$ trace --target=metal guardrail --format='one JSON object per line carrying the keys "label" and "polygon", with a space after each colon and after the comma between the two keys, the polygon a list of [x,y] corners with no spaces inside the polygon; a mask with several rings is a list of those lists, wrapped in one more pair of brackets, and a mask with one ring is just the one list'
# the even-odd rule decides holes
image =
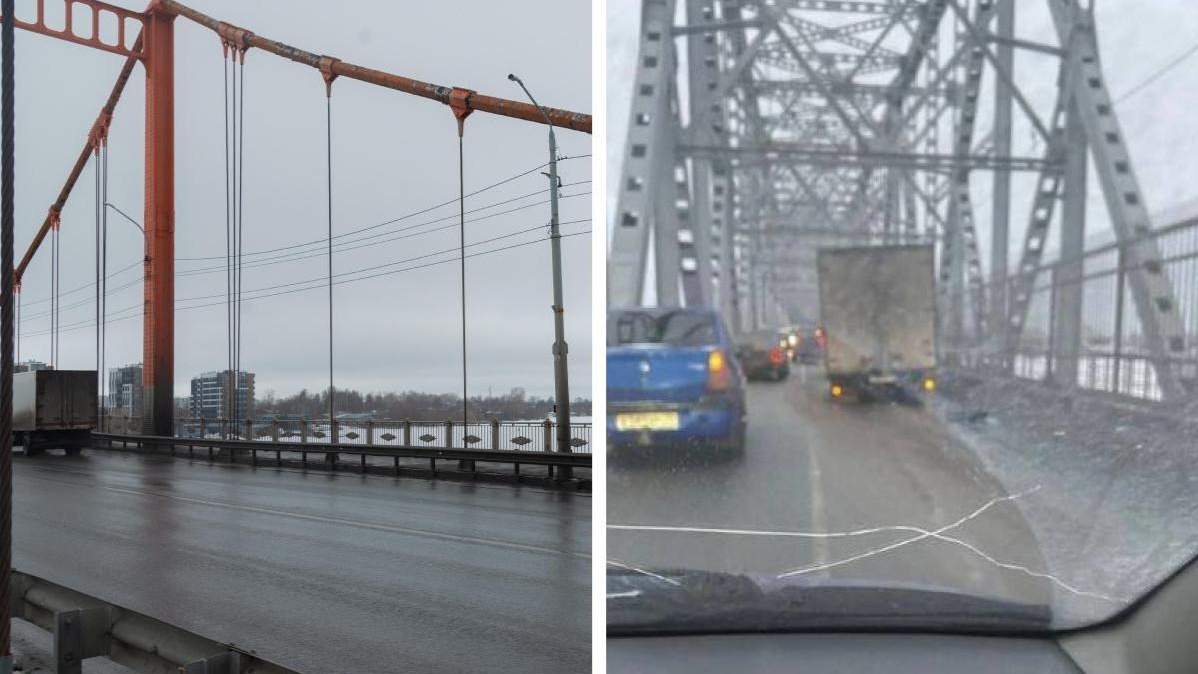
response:
{"label": "metal guardrail", "polygon": [[591,468],[592,454],[544,451],[407,446],[403,445],[374,445],[359,443],[301,442],[277,442],[261,440],[174,437],[93,433],[94,442],[103,442],[113,449],[118,442],[124,447],[131,444],[140,447],[169,447],[173,456],[179,448],[186,448],[188,457],[195,458],[197,448],[207,451],[207,459],[215,461],[219,458],[218,451],[230,462],[236,462],[239,454],[247,456],[251,466],[268,465],[272,454],[274,465],[284,465],[284,453],[291,455],[298,454],[301,467],[309,467],[308,454],[323,455],[323,467],[336,471],[340,456],[344,454],[359,456],[362,472],[369,470],[368,457],[390,457],[393,461],[395,475],[401,474],[400,458],[426,459],[434,478],[438,471],[438,461],[457,460],[459,472],[477,473],[477,462],[511,464],[515,476],[519,479],[521,465],[540,465],[549,467],[549,476],[553,478],[555,469],[572,468]]}
{"label": "metal guardrail", "polygon": [[[478,449],[529,452],[552,452],[563,449],[556,447],[555,421],[502,421],[472,422],[467,425],[453,421],[336,420],[330,425],[327,420],[177,418],[174,425],[176,437],[192,439],[233,439],[268,443],[366,445],[372,447],[406,447]],[[139,435],[141,431],[141,416],[110,416],[101,419],[99,431],[119,435]],[[571,426],[569,453],[591,454],[592,424],[575,422]]]}
{"label": "metal guardrail", "polygon": [[82,674],[84,659],[103,657],[142,674],[300,674],[299,671],[269,661],[252,652],[215,641],[162,621],[14,569],[11,579],[12,614],[52,633],[56,674]]}
{"label": "metal guardrail", "polygon": [[[1127,276],[1130,269],[1125,250],[1129,244],[1108,243],[1085,252],[1080,258],[1050,262],[1033,272],[1012,273],[1009,284],[1030,275],[1034,277],[1026,324],[1018,341],[1007,354],[980,344],[995,335],[975,335],[973,344],[957,349],[948,344],[946,350],[960,366],[971,369],[1005,372],[1025,379],[1046,380],[1141,401],[1158,401],[1163,398],[1156,372],[1156,363],[1169,363],[1192,397],[1198,396],[1198,219],[1191,219],[1150,231],[1135,241],[1152,240],[1162,251],[1161,269],[1173,284],[1179,304],[1177,309],[1184,332],[1182,351],[1165,357],[1153,357],[1147,349],[1145,336],[1133,303]],[[1065,344],[1055,315],[1063,293],[1080,285],[1082,302],[1081,341],[1075,364]],[[994,296],[988,283],[981,288],[987,297]],[[1076,382],[1065,381],[1076,371]]]}

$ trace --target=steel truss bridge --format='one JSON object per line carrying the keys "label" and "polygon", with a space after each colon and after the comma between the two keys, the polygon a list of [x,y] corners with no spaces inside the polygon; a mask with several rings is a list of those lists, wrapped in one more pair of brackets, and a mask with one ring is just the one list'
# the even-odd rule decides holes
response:
{"label": "steel truss bridge", "polygon": [[[814,250],[838,244],[935,242],[938,260],[940,345],[947,363],[1159,400],[1178,401],[1193,397],[1198,373],[1198,229],[1194,223],[1154,223],[1103,71],[1093,4],[1077,0],[668,0],[643,0],[632,102],[608,259],[609,305],[710,305],[718,307],[735,330],[788,321],[815,320]],[[1087,228],[1088,171],[1094,170],[1105,204],[1110,243],[1095,248],[1096,227]],[[1016,32],[1016,4],[1020,10],[1046,13],[1054,40]],[[1029,154],[1012,148],[1017,122],[1031,128],[1037,150]],[[1035,181],[1026,201],[1013,199],[1012,180],[1021,171]],[[1014,67],[1016,54],[1043,62],[1032,77]],[[1051,107],[1030,93],[1054,90]],[[987,209],[987,227],[974,222]]]}

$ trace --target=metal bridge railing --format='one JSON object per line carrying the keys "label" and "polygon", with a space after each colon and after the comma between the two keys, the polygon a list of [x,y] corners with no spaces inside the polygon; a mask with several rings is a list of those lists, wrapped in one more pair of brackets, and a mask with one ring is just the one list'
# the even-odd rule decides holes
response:
{"label": "metal bridge railing", "polygon": [[[1068,271],[1078,260],[1059,260],[1043,266],[1037,274],[1025,326],[1017,344],[1006,344],[999,335],[979,334],[955,348],[946,349],[963,368],[1005,372],[1020,378],[1048,381],[1143,400],[1160,401],[1163,393],[1157,380],[1156,363],[1166,363],[1174,369],[1189,395],[1198,397],[1198,218],[1148,232],[1143,238],[1154,239],[1162,252],[1163,269],[1173,286],[1184,331],[1182,351],[1157,358],[1149,351],[1127,279],[1130,268],[1123,251],[1131,244],[1108,243],[1085,253],[1081,258],[1081,273]],[[1075,363],[1069,346],[1064,344],[1057,316],[1062,292],[1081,284],[1082,315],[1080,344]],[[994,297],[990,284],[983,286],[985,298]],[[1009,280],[1008,297],[1017,277],[1017,273]],[[1068,373],[1076,371],[1076,382],[1070,382]]]}
{"label": "metal bridge railing", "polygon": [[[318,443],[380,447],[405,447],[524,452],[556,452],[556,424],[552,421],[504,421],[472,422],[467,425],[452,421],[336,420],[331,426],[327,420],[285,419],[230,419],[185,417],[174,420],[175,436],[180,438],[217,439],[303,444]],[[116,435],[141,435],[142,417],[109,415],[100,419],[99,432]],[[592,454],[592,423],[572,421],[569,453]]]}

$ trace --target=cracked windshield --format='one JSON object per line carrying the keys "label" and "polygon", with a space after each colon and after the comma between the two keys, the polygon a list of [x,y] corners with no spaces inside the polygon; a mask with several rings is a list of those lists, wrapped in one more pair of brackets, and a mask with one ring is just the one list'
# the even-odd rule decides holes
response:
{"label": "cracked windshield", "polygon": [[864,2],[609,0],[607,422],[608,452],[607,607],[609,634],[848,627],[1057,630],[1111,619],[1198,554],[1198,459],[1194,457],[1198,395],[1198,133],[1197,4],[1188,1],[980,0]]}

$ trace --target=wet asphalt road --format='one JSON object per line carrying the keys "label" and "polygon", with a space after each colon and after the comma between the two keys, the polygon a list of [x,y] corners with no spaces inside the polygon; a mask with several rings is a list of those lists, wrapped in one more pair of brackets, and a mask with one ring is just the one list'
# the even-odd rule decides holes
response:
{"label": "wet asphalt road", "polygon": [[[999,565],[985,557],[1037,571],[1045,569],[1038,544],[1019,509],[1019,499],[999,500],[960,525],[938,532],[961,542],[948,541],[896,526],[933,531],[953,524],[996,499],[1013,496],[983,470],[977,457],[935,414],[931,405],[885,403],[849,404],[830,401],[819,368],[796,367],[786,382],[750,382],[748,443],[743,458],[715,457],[698,447],[666,452],[643,448],[608,457],[608,559],[642,569],[692,569],[874,583],[911,583],[1036,604],[1050,603],[1055,589],[1047,580]],[[624,525],[664,527],[653,531],[621,529]],[[1034,485],[1015,485],[1014,494]]]}
{"label": "wet asphalt road", "polygon": [[537,489],[230,466],[103,452],[86,452],[80,457],[16,457],[14,493],[14,565],[19,569],[145,613],[221,641],[232,642],[305,672],[585,672],[590,666],[590,497]]}

